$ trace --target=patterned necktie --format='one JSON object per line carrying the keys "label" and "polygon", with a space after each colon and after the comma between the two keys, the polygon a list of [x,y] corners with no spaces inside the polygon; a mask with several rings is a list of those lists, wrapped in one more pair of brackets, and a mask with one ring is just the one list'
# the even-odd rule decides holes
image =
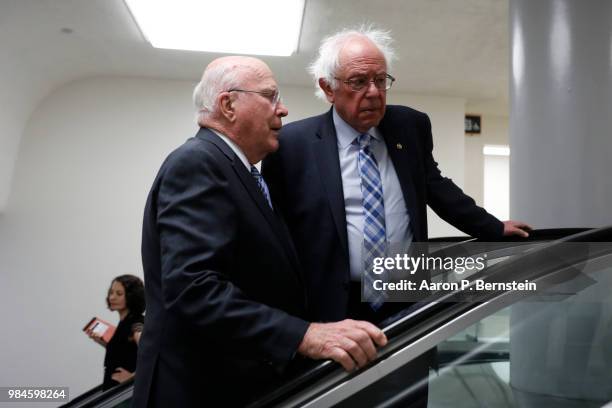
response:
{"label": "patterned necktie", "polygon": [[255,179],[260,190],[264,196],[269,206],[273,209],[273,208],[270,195],[267,184],[265,182],[262,175],[261,174],[255,166],[251,166],[251,174]]}
{"label": "patterned necktie", "polygon": [[377,310],[384,304],[385,294],[376,290],[372,287],[374,280],[372,269],[374,257],[385,257],[386,233],[384,203],[382,184],[377,161],[370,149],[371,135],[362,133],[357,139],[360,148],[358,156],[358,168],[361,179],[362,201],[364,213],[364,250],[363,254],[364,268],[364,275],[363,282],[365,299],[369,301],[372,309]]}

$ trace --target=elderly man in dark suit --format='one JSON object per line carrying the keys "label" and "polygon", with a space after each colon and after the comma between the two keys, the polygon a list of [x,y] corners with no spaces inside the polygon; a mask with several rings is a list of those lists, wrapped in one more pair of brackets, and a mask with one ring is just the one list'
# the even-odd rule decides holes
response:
{"label": "elderly man in dark suit", "polygon": [[359,284],[368,250],[428,239],[426,204],[445,220],[472,236],[493,238],[515,234],[526,236],[527,224],[511,221],[501,222],[481,208],[448,178],[443,177],[432,155],[433,146],[430,121],[427,115],[407,107],[386,105],[386,93],[395,79],[387,71],[394,54],[390,46],[391,38],[387,32],[373,29],[344,30],[324,40],[317,59],[310,67],[319,89],[317,93],[333,105],[327,113],[288,124],[281,131],[279,150],[264,161],[263,173],[273,196],[280,206],[294,241],[305,275],[311,318],[323,321],[336,321],[350,316],[378,320],[385,316],[384,307],[372,316],[369,306],[361,305]]}
{"label": "elderly man in dark suit", "polygon": [[146,204],[143,227],[142,252],[148,308],[140,344],[134,398],[135,407],[237,406],[243,404],[282,379],[282,374],[298,354],[312,358],[332,358],[349,370],[364,365],[376,357],[376,347],[387,342],[384,334],[371,323],[351,320],[328,324],[306,322],[306,298],[297,256],[286,228],[269,196],[267,185],[254,165],[278,147],[277,137],[287,110],[280,100],[277,85],[269,68],[260,60],[247,57],[225,57],[212,61],[194,92],[194,100],[199,111],[200,132],[168,156],[155,179]]}
{"label": "elderly man in dark suit", "polygon": [[[319,321],[335,321],[351,317],[378,323],[400,308],[401,304],[387,302],[368,291],[368,270],[374,257],[385,256],[387,249],[428,239],[426,204],[452,225],[473,236],[494,238],[514,234],[527,236],[528,225],[512,221],[501,222],[481,208],[449,179],[442,176],[432,155],[433,146],[430,121],[427,115],[410,108],[401,106],[386,106],[386,93],[395,79],[389,74],[389,64],[393,56],[388,33],[379,29],[344,30],[326,39],[321,44],[318,57],[310,68],[319,92],[333,106],[327,113],[292,123],[282,128],[279,150],[264,161],[263,174],[284,216],[294,241],[305,276],[310,318]],[[427,378],[425,360],[406,371],[413,376],[409,383]],[[426,391],[414,399],[415,403],[426,404]],[[367,302],[362,302],[361,275]]]}

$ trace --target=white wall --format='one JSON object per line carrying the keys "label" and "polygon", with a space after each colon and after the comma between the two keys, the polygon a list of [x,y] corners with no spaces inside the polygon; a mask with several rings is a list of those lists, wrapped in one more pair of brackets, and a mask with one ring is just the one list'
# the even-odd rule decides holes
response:
{"label": "white wall", "polygon": [[501,220],[505,220],[509,219],[509,156],[485,154],[484,159],[485,174],[484,175],[484,205],[491,214]]}
{"label": "white wall", "polygon": [[[0,360],[5,368],[0,371],[0,385],[66,385],[74,396],[101,382],[104,350],[80,332],[84,324],[94,315],[116,322],[118,318],[106,310],[104,298],[111,279],[119,274],[130,273],[142,276],[140,256],[140,233],[143,208],[148,190],[164,156],[196,132],[190,99],[193,84],[186,81],[99,77],[68,84],[53,92],[41,102],[28,121],[21,142],[12,190],[5,213],[0,218],[0,294],[4,307],[0,308],[0,319],[4,326]],[[391,93],[389,103],[404,103],[429,113],[433,122],[435,152],[443,171],[462,186],[463,182],[463,99],[418,96]],[[315,99],[311,88],[282,87],[284,99],[290,110],[288,121],[320,113],[329,106]],[[445,228],[441,222],[432,220],[431,233],[444,234]]]}
{"label": "white wall", "polygon": [[[459,187],[464,188],[464,163],[463,159],[465,147],[464,140],[464,120],[466,100],[462,98],[401,94],[395,94],[391,92],[388,97],[389,103],[407,105],[428,114],[431,121],[434,146],[434,158],[438,163],[443,175],[452,179]],[[428,225],[430,237],[465,235],[439,218],[432,210],[428,208]]]}
{"label": "white wall", "polygon": [[39,106],[27,124],[21,143],[12,191],[5,214],[0,220],[1,295],[4,304],[0,316],[10,329],[3,331],[3,347],[0,353],[5,368],[0,374],[0,384],[69,385],[73,396],[101,382],[103,349],[90,341],[80,330],[94,314],[116,321],[116,317],[105,311],[105,292],[112,277],[125,273],[142,275],[139,257],[141,218],[146,193],[165,154],[194,133],[189,96],[191,84],[181,82],[122,79],[96,79],[70,84],[49,95]]}
{"label": "white wall", "polygon": [[484,114],[481,118],[481,124],[482,130],[480,135],[466,135],[465,138],[465,189],[466,193],[476,200],[477,203],[482,206],[484,202],[484,163],[483,148],[485,144],[498,145],[509,145],[508,139],[509,123],[507,116],[501,116],[490,114]]}

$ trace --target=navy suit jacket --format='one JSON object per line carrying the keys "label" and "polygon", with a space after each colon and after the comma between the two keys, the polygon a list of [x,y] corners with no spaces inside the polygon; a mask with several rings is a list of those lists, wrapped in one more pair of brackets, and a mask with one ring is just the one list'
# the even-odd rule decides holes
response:
{"label": "navy suit jacket", "polygon": [[[318,321],[337,321],[345,318],[347,314],[349,283],[350,279],[345,209],[336,135],[331,109],[328,113],[288,124],[281,129],[279,150],[264,161],[263,172],[273,197],[280,207],[292,235],[304,273],[311,319]],[[388,105],[384,116],[378,127],[384,138],[392,162],[396,171],[410,218],[410,225],[415,241],[428,241],[426,204],[430,206],[439,216],[469,235],[492,239],[502,236],[503,224],[479,206],[449,179],[442,176],[432,154],[433,146],[430,121],[427,115],[407,107]]]}
{"label": "navy suit jacket", "polygon": [[291,360],[309,324],[301,318],[306,314],[305,294],[296,254],[285,225],[267,203],[255,180],[229,146],[210,130],[202,128],[197,135],[169,155],[159,171],[148,197],[144,215],[142,245],[147,310],[139,351],[134,400],[134,407],[159,407],[226,406],[242,405],[248,398],[280,381],[280,372]]}

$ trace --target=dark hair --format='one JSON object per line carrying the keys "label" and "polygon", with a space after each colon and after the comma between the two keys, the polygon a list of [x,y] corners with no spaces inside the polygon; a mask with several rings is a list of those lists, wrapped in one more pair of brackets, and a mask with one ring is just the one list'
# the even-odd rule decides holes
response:
{"label": "dark hair", "polygon": [[[144,285],[142,280],[136,276],[127,274],[125,275],[121,275],[113,279],[111,283],[118,282],[122,284],[125,290],[126,306],[128,309],[130,314],[137,315],[137,316],[142,315],[145,310],[145,304]],[[106,300],[107,306],[110,308],[109,296],[107,294]]]}

